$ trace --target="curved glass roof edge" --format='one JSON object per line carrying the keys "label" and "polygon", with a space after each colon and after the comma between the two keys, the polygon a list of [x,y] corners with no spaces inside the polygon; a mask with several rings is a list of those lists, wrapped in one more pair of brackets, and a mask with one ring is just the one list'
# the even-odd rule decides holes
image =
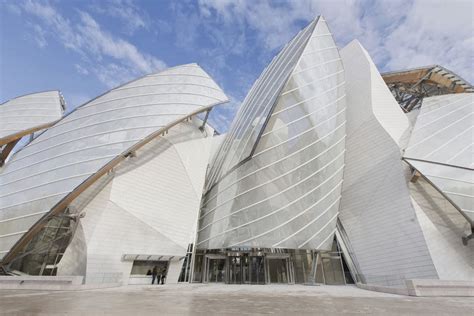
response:
{"label": "curved glass roof edge", "polygon": [[[2,264],[10,262],[16,256],[17,252],[23,248],[46,222],[49,217],[58,213],[65,209],[70,202],[74,200],[77,196],[87,189],[99,179],[106,174],[114,167],[129,157],[130,153],[136,151],[160,135],[166,130],[171,128],[179,124],[184,120],[203,112],[208,111],[217,105],[228,102],[228,98],[221,89],[222,96],[222,100],[217,101],[209,104],[203,104],[198,108],[182,117],[172,121],[150,133],[147,132],[140,140],[127,147],[122,151],[110,156],[110,158],[102,164],[93,172],[87,177],[76,185],[73,189],[69,191],[51,206],[48,206],[49,210],[45,213],[32,225],[28,229],[21,238],[13,242],[9,249],[4,256],[0,255],[0,261]],[[103,96],[104,96],[118,88],[116,87],[83,104],[64,116],[63,119],[80,108]],[[210,78],[209,74],[197,64],[188,64],[183,67],[197,67]],[[122,87],[136,81],[140,80],[150,75],[145,75],[136,79],[130,81],[119,86]],[[163,73],[175,68],[183,68],[180,64],[179,66],[168,68],[158,72]],[[219,86],[214,82],[217,87]]]}
{"label": "curved glass roof edge", "polygon": [[[105,91],[89,100],[88,100],[81,104],[76,107],[69,112],[65,109],[61,118],[56,122],[59,123],[65,119],[71,114],[76,111],[82,108],[96,100],[102,97],[115,90],[116,90],[152,75],[159,74],[163,72],[182,67],[195,67],[195,66],[199,67],[207,74],[205,70],[196,63],[187,63],[189,64],[178,65],[160,70],[147,74],[138,77],[130,80],[110,89]],[[51,90],[41,91],[44,92],[52,92],[57,91],[63,99],[64,103],[65,101],[60,90],[59,89],[53,90],[55,89]],[[26,146],[20,148],[14,153],[16,154],[26,147]],[[21,96],[27,96],[35,93],[30,93]],[[41,133],[40,133],[34,137],[33,140],[37,138]],[[5,101],[7,102],[11,100]],[[32,141],[28,142],[31,143]]]}
{"label": "curved glass roof edge", "polygon": [[[267,104],[263,109],[260,116],[260,120],[250,131],[248,137],[243,137],[243,141],[246,138],[245,146],[240,146],[236,149],[240,149],[238,156],[237,162],[232,158],[227,160],[227,168],[235,170],[240,165],[242,161],[247,161],[252,155],[252,150],[248,153],[248,157],[242,158],[242,156],[247,149],[247,146],[255,131],[258,129],[260,134],[261,129],[265,127],[268,115],[273,110],[279,95],[281,91],[284,87],[303,51],[311,34],[314,29],[315,24],[313,21],[311,24],[299,32],[286,46],[277,57],[278,69],[271,71],[268,77],[274,77],[278,76],[275,80],[280,80],[278,90],[272,89],[275,84],[274,82],[271,87],[267,87],[270,83],[265,81],[265,88],[260,89],[266,92],[263,102]],[[247,130],[251,122],[249,120],[246,126],[242,127],[241,129]],[[254,143],[258,141],[259,138],[257,134]],[[235,166],[228,168],[234,162]],[[270,100],[266,102],[264,101],[270,97]],[[269,94],[273,91],[272,95]],[[261,121],[265,118],[265,121]],[[262,96],[263,94],[258,95]]]}
{"label": "curved glass roof edge", "polygon": [[[55,204],[48,211],[44,212],[42,216],[27,230],[20,233],[25,234],[14,243],[4,257],[0,257],[0,263],[7,264],[15,258],[17,252],[27,245],[27,244],[36,234],[35,230],[42,227],[50,216],[63,209],[62,204],[69,203],[68,199],[72,197],[72,201],[75,199],[74,194],[80,194],[105,175],[104,170],[113,168],[116,165],[122,163],[124,159],[128,157],[128,154],[137,150],[147,144],[161,134],[168,128],[171,128],[182,122],[182,118],[181,120],[177,120],[166,126],[165,126],[141,139],[128,148],[117,155],[111,155],[112,159],[108,160],[100,169],[93,173],[71,191],[69,191]],[[227,102],[228,101],[218,101],[218,102],[202,108],[197,111],[190,114],[186,117],[190,117],[197,114],[197,113],[207,111],[220,104]]]}
{"label": "curved glass roof edge", "polygon": [[[311,34],[314,29],[314,23],[311,28],[307,28],[303,31],[309,34],[308,38],[304,38],[304,43],[295,45],[296,52],[293,57],[284,69],[289,68],[292,70],[287,73],[283,72],[285,75],[280,88],[276,91],[275,90],[271,98],[271,102],[268,103],[272,105],[268,108],[268,112],[266,112],[266,106],[263,112],[266,113],[265,118],[261,126],[257,125],[254,127],[246,141],[245,145],[241,147],[241,151],[238,157],[238,160],[243,160],[242,156],[245,155],[249,142],[252,138],[256,129],[259,129],[253,145],[248,156],[252,156],[255,149],[256,145],[260,139],[261,135],[267,124],[278,102],[279,97],[281,94],[293,72],[309,39]],[[290,53],[288,53],[287,57],[291,57]],[[262,122],[262,118],[261,118],[259,123]],[[298,38],[297,42],[298,41],[302,38]]]}
{"label": "curved glass roof edge", "polygon": [[[227,138],[227,141],[222,144],[218,154],[213,162],[214,169],[211,168],[204,196],[208,194],[221,180],[251,159],[271,116],[267,113],[272,113],[277,103],[278,96],[291,75],[305,48],[316,26],[321,19],[321,16],[319,16],[299,32],[278,54],[264,71],[254,84],[242,105],[251,104],[247,98],[252,94],[251,98],[255,97],[254,92],[260,90],[261,87],[255,87],[272,73],[270,70],[273,63],[277,63],[278,56],[282,58],[288,51],[292,49],[296,50],[289,63],[291,66],[280,86],[269,103],[271,105],[264,115],[265,119],[261,125],[257,124],[252,131],[259,127],[257,136],[250,152],[246,157],[242,158],[233,166],[228,169],[225,173],[221,174],[222,168],[228,155],[228,151],[232,145],[229,146],[234,135],[242,118],[239,114],[244,114],[245,108],[236,116],[236,120],[232,127],[236,127]],[[243,150],[240,155],[244,154],[246,146],[252,135],[252,132],[246,142]],[[304,37],[303,43],[297,43]],[[251,123],[247,121],[247,125]]]}
{"label": "curved glass roof edge", "polygon": [[212,164],[209,179],[209,184],[216,179],[226,160],[228,151],[232,148],[233,142],[237,134],[246,129],[251,122],[250,118],[258,112],[259,107],[251,106],[256,98],[258,98],[261,94],[261,90],[268,90],[267,86],[270,81],[267,79],[276,73],[275,68],[281,56],[286,55],[288,49],[295,40],[298,39],[304,30],[303,28],[290,42],[285,44],[280,53],[273,57],[271,61],[263,71],[259,78],[257,78],[249,92],[245,98],[231,125],[230,132],[228,133],[224,142],[220,148],[220,154],[216,155],[215,160]]}

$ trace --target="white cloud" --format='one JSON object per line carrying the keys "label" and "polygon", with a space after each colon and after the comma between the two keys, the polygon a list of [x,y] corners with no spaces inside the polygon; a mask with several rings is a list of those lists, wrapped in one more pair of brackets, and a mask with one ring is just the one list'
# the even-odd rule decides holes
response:
{"label": "white cloud", "polygon": [[58,36],[63,45],[68,48],[78,50],[79,48],[79,40],[77,36],[74,32],[71,26],[69,21],[61,16],[53,7],[47,4],[43,4],[29,0],[22,5],[22,7],[27,14],[33,15],[40,19],[44,26],[49,27],[54,36]]}
{"label": "white cloud", "polygon": [[219,105],[213,108],[209,117],[209,122],[217,131],[221,133],[226,132],[232,121],[238,108],[241,103],[242,102],[234,97],[234,96],[227,94],[230,101],[227,103]]}
{"label": "white cloud", "polygon": [[389,57],[387,68],[394,69],[421,66],[433,64],[440,64],[452,70],[472,82],[474,76],[472,71],[474,66],[474,40],[473,15],[474,3],[466,1],[451,1],[449,6],[445,1],[421,1],[415,2],[407,14],[404,21],[386,37],[385,47]]}
{"label": "white cloud", "polygon": [[205,17],[210,17],[214,14],[226,25],[230,25],[239,30],[249,27],[252,32],[257,32],[258,41],[262,42],[265,48],[272,50],[280,46],[291,38],[298,31],[297,21],[303,19],[307,19],[308,15],[306,12],[300,10],[301,6],[297,3],[302,3],[305,1],[295,1],[289,2],[290,9],[285,5],[278,5],[274,2],[270,1],[218,0],[199,0],[200,10],[201,14]]}
{"label": "white cloud", "polygon": [[147,13],[136,6],[134,2],[130,0],[108,0],[99,2],[92,7],[93,11],[101,14],[111,16],[119,19],[121,23],[125,28],[126,33],[131,34],[135,32],[140,29],[148,29],[151,23],[151,19]]}
{"label": "white cloud", "polygon": [[40,48],[43,48],[47,46],[46,33],[42,27],[40,25],[36,24],[30,24],[33,30],[33,33],[34,39]]}
{"label": "white cloud", "polygon": [[301,26],[301,21],[307,22],[320,14],[324,15],[339,45],[343,46],[356,37],[365,46],[381,70],[397,70],[432,64],[440,64],[454,71],[472,82],[474,76],[472,71],[474,34],[472,13],[474,4],[467,0],[453,0],[449,2],[438,0],[420,0],[415,2],[407,0],[385,1],[361,1],[341,0],[335,1],[305,0],[281,2],[266,0],[251,1],[237,0],[199,0],[201,14],[206,17],[215,15],[227,24],[246,25],[256,33],[257,40],[262,43],[263,49],[274,50],[280,47],[296,34]]}
{"label": "white cloud", "polygon": [[111,34],[101,29],[99,25],[88,13],[80,11],[81,24],[80,22],[77,27],[78,33],[81,40],[81,48],[84,48],[98,56],[96,57],[106,56],[115,58],[115,59],[123,61],[132,67],[136,67],[140,71],[144,73],[152,72],[158,69],[163,69],[166,65],[164,62],[150,55],[141,52],[132,44],[120,38],[112,36]]}
{"label": "white cloud", "polygon": [[89,71],[85,68],[79,64],[76,64],[74,65],[77,72],[82,75],[88,75],[89,73]]}
{"label": "white cloud", "polygon": [[39,21],[34,27],[41,29],[44,43],[47,35],[52,39],[58,40],[67,48],[79,53],[84,62],[80,67],[75,66],[78,73],[94,73],[100,81],[108,87],[124,82],[143,74],[158,71],[165,68],[166,64],[161,60],[149,54],[142,52],[133,44],[102,29],[90,14],[78,10],[78,21],[73,22],[61,15],[53,6],[46,2],[41,3],[29,0],[20,7],[29,15],[36,17]]}
{"label": "white cloud", "polygon": [[121,65],[113,63],[110,63],[105,65],[99,64],[94,70],[94,72],[101,82],[102,82],[110,89],[111,89],[131,80],[135,78],[137,73],[129,67],[125,67]]}

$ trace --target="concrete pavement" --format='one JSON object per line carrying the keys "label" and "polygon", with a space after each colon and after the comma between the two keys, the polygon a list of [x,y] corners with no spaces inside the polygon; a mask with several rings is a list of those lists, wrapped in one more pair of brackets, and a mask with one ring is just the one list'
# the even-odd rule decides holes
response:
{"label": "concrete pavement", "polygon": [[179,284],[181,285],[147,286],[128,286],[116,288],[78,291],[46,291],[0,290],[0,315],[148,315],[253,315],[257,314],[290,315],[405,315],[473,315],[474,307],[474,298],[446,297],[408,297],[362,290],[353,286],[255,285],[231,285]]}

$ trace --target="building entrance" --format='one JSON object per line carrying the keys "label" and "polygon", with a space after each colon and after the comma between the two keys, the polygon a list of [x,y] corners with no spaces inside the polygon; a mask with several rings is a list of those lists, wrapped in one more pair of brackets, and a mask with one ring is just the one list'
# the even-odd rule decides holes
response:
{"label": "building entrance", "polygon": [[309,250],[258,248],[216,249],[196,252],[193,278],[194,282],[220,282],[230,284],[311,284],[319,283],[323,284],[340,285],[348,283],[353,283],[351,274],[343,263],[343,257],[335,240],[330,251],[320,252]]}
{"label": "building entrance", "polygon": [[265,284],[265,280],[264,261],[264,257],[262,256],[251,256],[249,257],[250,267],[250,283],[253,284]]}
{"label": "building entrance", "polygon": [[265,284],[265,274],[264,257],[247,253],[229,253],[228,258],[228,266],[227,270],[228,272],[227,283],[232,284]]}
{"label": "building entrance", "polygon": [[206,265],[205,282],[216,283],[220,283],[225,282],[225,270],[226,260],[224,256],[206,256],[205,265]]}
{"label": "building entrance", "polygon": [[279,284],[286,284],[290,283],[289,270],[290,272],[289,265],[289,258],[277,258],[267,257],[267,269],[268,283]]}
{"label": "building entrance", "polygon": [[246,256],[230,256],[232,257],[228,257],[228,283],[231,284],[241,284],[247,282],[246,273],[248,270],[248,261]]}

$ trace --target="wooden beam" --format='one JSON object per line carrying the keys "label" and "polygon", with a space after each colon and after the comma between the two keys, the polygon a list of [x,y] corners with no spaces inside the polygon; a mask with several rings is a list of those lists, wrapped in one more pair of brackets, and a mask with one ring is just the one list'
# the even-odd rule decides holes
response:
{"label": "wooden beam", "polygon": [[40,130],[46,129],[52,126],[58,122],[60,120],[57,120],[52,122],[43,124],[33,127],[29,129],[23,130],[13,134],[11,134],[2,138],[0,138],[0,146],[10,143],[16,140],[18,140],[24,136],[31,134]]}
{"label": "wooden beam", "polygon": [[19,239],[2,260],[0,264],[5,265],[9,264],[15,257],[29,242],[44,226],[52,216],[54,216],[65,210],[71,202],[100,178],[111,170],[121,162],[125,160],[129,156],[131,152],[135,152],[153,140],[160,137],[168,130],[173,127],[197,114],[208,111],[218,104],[227,103],[228,101],[221,101],[192,112],[185,116],[172,122],[164,127],[152,133],[120,154],[102,167],[83,182],[61,200],[46,214],[39,220]]}
{"label": "wooden beam", "polygon": [[15,146],[20,140],[21,139],[16,139],[9,143],[5,145],[5,146],[1,152],[0,153],[0,166],[1,168],[4,164],[8,156]]}

